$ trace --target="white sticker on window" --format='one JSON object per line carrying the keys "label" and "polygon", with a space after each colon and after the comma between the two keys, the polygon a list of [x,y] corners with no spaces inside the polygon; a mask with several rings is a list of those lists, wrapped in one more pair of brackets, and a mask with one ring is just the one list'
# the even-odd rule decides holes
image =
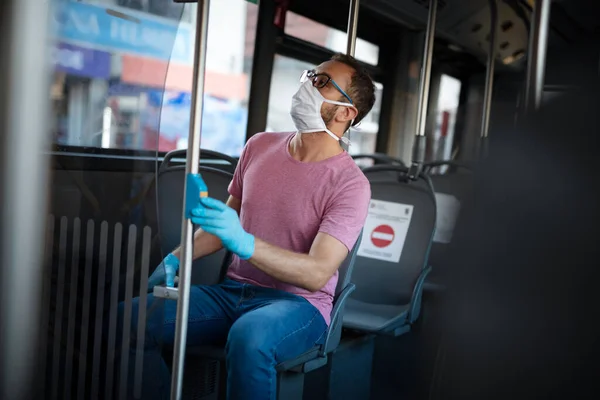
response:
{"label": "white sticker on window", "polygon": [[458,216],[460,208],[460,202],[455,196],[443,193],[435,193],[437,207],[436,230],[434,237],[434,242],[447,244],[451,242],[455,226]]}
{"label": "white sticker on window", "polygon": [[399,262],[406,238],[413,212],[413,205],[389,202],[380,200],[371,200],[369,208],[369,212],[364,226],[362,239],[357,254],[359,256],[381,260],[395,263]]}

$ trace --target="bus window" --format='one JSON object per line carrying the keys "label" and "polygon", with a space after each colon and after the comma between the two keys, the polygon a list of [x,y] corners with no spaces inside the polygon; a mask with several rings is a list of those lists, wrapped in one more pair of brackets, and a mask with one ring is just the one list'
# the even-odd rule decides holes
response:
{"label": "bus window", "polygon": [[[315,44],[333,51],[345,53],[347,44],[347,33],[330,27],[289,11],[286,16],[285,33],[289,35]],[[377,65],[379,58],[379,47],[358,37],[356,40],[356,52],[355,57],[359,60],[372,65]]]}
{"label": "bus window", "polygon": [[[461,87],[461,81],[455,78],[444,74],[441,77],[437,108],[438,112],[436,120],[436,126],[432,140],[432,149],[430,149],[432,160],[446,160],[451,158],[453,145],[454,133],[454,128],[459,105],[459,99]],[[442,168],[444,171],[447,167]]]}
{"label": "bus window", "polygon": [[[196,4],[179,4],[168,1],[99,0],[94,2],[62,2],[54,18],[57,33],[52,55],[55,71],[52,88],[52,96],[56,118],[53,129],[54,139],[60,150],[68,150],[71,146],[114,149],[143,150],[164,152],[187,147],[193,64],[193,44],[195,33]],[[207,56],[202,147],[235,156],[239,155],[246,139],[247,108],[257,12],[258,5],[242,0],[211,1]],[[85,26],[97,27],[97,33]]]}
{"label": "bus window", "polygon": [[313,64],[280,55],[276,55],[274,61],[269,100],[267,119],[267,131],[291,131],[296,130],[290,115],[292,97],[296,92],[300,84],[300,78],[304,70],[315,68]]}

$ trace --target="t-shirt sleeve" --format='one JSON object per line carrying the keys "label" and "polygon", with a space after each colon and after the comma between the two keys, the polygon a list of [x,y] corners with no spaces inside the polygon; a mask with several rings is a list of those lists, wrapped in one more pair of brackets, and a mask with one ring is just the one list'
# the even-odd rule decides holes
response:
{"label": "t-shirt sleeve", "polygon": [[246,169],[249,161],[251,157],[251,148],[252,138],[248,140],[241,153],[238,163],[234,172],[233,178],[228,187],[228,191],[230,195],[238,199],[242,200],[243,188],[243,180]]}
{"label": "t-shirt sleeve", "polygon": [[319,231],[327,234],[335,238],[344,244],[350,252],[356,242],[366,220],[371,194],[370,185],[366,179],[357,179],[356,181],[346,186],[337,194],[333,198],[326,210],[320,226]]}

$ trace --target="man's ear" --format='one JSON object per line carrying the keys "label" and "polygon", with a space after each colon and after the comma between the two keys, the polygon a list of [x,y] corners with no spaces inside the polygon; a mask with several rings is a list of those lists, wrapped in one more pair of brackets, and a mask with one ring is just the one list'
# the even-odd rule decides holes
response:
{"label": "man's ear", "polygon": [[355,120],[358,114],[358,111],[355,107],[341,106],[337,114],[337,119],[341,122],[349,122]]}

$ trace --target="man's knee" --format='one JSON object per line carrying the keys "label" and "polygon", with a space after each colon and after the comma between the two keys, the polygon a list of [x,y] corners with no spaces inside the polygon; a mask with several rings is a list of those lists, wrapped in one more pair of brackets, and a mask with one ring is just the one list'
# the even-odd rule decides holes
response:
{"label": "man's knee", "polygon": [[258,323],[252,318],[245,319],[241,318],[233,324],[228,335],[226,347],[227,358],[245,358],[243,359],[259,358],[263,359],[265,358],[274,359],[274,351],[276,344],[273,336],[266,325]]}

